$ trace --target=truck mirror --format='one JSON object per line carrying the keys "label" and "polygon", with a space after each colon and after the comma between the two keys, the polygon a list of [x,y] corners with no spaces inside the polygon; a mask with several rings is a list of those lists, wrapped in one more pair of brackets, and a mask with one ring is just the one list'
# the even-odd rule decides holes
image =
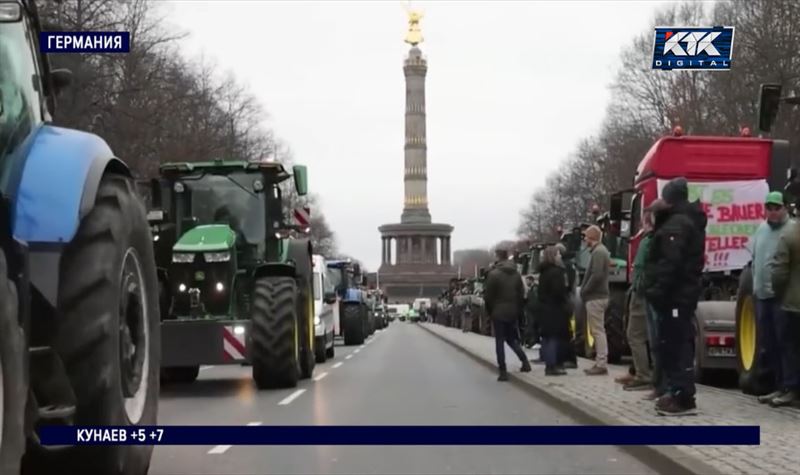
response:
{"label": "truck mirror", "polygon": [[760,92],[758,111],[759,111],[758,124],[759,130],[766,132],[770,131],[778,112],[781,92],[782,88],[780,84],[762,84]]}
{"label": "truck mirror", "polygon": [[623,217],[623,193],[615,193],[610,196],[610,208],[608,214],[611,221],[620,221]]}
{"label": "truck mirror", "polygon": [[50,72],[53,88],[56,95],[71,85],[73,80],[73,74],[71,70],[63,68],[55,69]]}
{"label": "truck mirror", "polygon": [[305,196],[308,192],[308,182],[307,167],[303,165],[293,165],[293,174],[295,186],[296,191],[299,196]]}

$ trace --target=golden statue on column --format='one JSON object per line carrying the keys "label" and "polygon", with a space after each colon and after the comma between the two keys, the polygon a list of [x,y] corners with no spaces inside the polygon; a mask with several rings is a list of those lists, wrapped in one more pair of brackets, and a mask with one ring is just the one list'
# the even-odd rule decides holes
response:
{"label": "golden statue on column", "polygon": [[406,35],[405,42],[413,46],[417,45],[423,41],[423,39],[419,23],[423,16],[422,12],[413,10],[406,6],[406,10],[408,15],[408,31]]}

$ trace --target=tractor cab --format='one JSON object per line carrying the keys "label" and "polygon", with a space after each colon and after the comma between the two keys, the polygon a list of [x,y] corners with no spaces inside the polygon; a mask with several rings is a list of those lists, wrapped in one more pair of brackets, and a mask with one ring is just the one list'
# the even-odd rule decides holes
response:
{"label": "tractor cab", "polygon": [[[156,258],[160,273],[167,278],[165,293],[170,296],[168,316],[248,314],[255,270],[266,263],[280,261],[286,250],[285,240],[293,227],[284,222],[280,184],[292,177],[279,162],[218,161],[185,163],[168,163],[161,166],[161,178],[152,181],[151,190],[152,208],[148,216],[152,227]],[[301,196],[307,193],[306,167],[298,165],[293,169],[296,192]]]}

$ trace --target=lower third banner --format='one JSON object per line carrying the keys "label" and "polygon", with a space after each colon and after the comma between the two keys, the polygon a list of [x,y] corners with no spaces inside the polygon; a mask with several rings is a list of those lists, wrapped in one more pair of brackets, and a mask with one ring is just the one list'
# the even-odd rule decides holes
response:
{"label": "lower third banner", "polygon": [[40,440],[43,445],[291,445],[760,445],[760,428],[756,426],[577,426],[173,426],[107,427],[47,426],[40,428]]}

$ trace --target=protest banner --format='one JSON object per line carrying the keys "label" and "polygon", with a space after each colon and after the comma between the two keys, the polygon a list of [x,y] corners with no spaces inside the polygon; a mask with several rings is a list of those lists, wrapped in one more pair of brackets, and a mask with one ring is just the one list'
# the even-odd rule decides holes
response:
{"label": "protest banner", "polygon": [[[752,252],[751,240],[757,228],[765,218],[765,198],[769,191],[769,187],[765,179],[755,180],[712,182],[689,182],[689,202],[699,200],[707,216],[708,221],[706,229],[706,272],[715,272],[737,270],[741,269],[751,260]],[[668,180],[658,180],[657,184],[659,197]]]}

